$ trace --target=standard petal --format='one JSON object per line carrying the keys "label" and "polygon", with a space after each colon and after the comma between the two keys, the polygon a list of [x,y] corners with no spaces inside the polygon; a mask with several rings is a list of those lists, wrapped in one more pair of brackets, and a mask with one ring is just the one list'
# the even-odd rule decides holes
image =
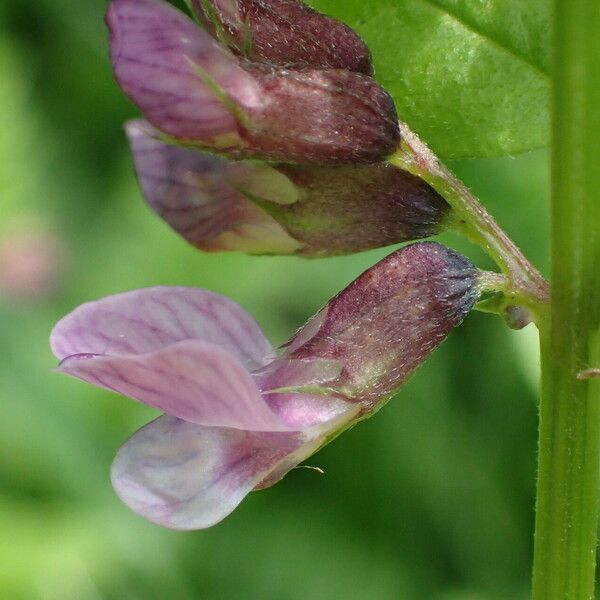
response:
{"label": "standard petal", "polygon": [[272,217],[241,194],[238,187],[266,198],[272,196],[281,202],[294,202],[295,188],[286,177],[270,167],[253,163],[232,163],[226,159],[197,150],[164,143],[158,137],[158,132],[149,124],[141,120],[127,122],[126,130],[130,143],[140,186],[150,207],[191,244],[204,250],[239,250],[247,252],[289,254],[301,247]]}
{"label": "standard petal", "polygon": [[293,466],[314,452],[323,441],[321,437],[308,438],[300,432],[278,433],[252,432],[216,427],[202,427],[168,416],[163,416],[138,431],[119,451],[112,467],[112,481],[117,494],[132,510],[153,522],[169,528],[185,530],[206,528],[220,521],[232,511],[250,491],[276,471],[279,479]]}
{"label": "standard petal", "polygon": [[[255,81],[240,68],[232,55],[192,21],[167,3],[154,0],[113,0],[109,7],[106,19],[110,32],[110,55],[116,77],[124,92],[141,108],[152,123],[171,136],[183,139],[192,139],[216,146],[238,140],[236,121],[224,103],[222,94],[231,94],[251,106],[257,102]],[[218,94],[214,82],[218,82]]]}
{"label": "standard petal", "polygon": [[74,354],[87,354],[116,356],[141,354],[154,352],[172,344],[186,340],[197,340],[212,343],[233,354],[252,370],[266,364],[273,349],[253,318],[234,302],[229,299],[209,291],[182,287],[153,287],[116,295],[82,305],[61,320],[53,329],[50,342],[53,352],[61,360]]}
{"label": "standard petal", "polygon": [[165,412],[190,422],[210,426],[220,426],[259,431],[280,431],[289,429],[267,405],[251,375],[235,356],[213,344],[190,340],[174,344],[156,352],[129,356],[104,356],[74,355],[64,360],[57,370],[89,382],[122,394]]}

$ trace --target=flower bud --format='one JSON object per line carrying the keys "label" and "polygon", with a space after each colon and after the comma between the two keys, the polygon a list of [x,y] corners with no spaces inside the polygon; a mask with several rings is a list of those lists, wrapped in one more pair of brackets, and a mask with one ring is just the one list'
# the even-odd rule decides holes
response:
{"label": "flower bud", "polygon": [[374,407],[406,381],[411,374],[463,319],[473,306],[478,296],[478,270],[468,259],[435,242],[422,242],[405,247],[393,253],[365,272],[332,300],[287,344],[286,356],[296,359],[304,358],[337,360],[345,365],[337,381],[328,385],[344,396],[363,402],[367,407]]}
{"label": "flower bud", "polygon": [[207,30],[229,46],[231,50],[254,61],[289,67],[308,67],[344,69],[369,75],[373,73],[370,50],[355,32],[343,23],[317,12],[298,0],[191,0],[194,11]]}
{"label": "flower bud", "polygon": [[248,122],[240,124],[240,134],[247,146],[238,152],[233,147],[229,152],[231,156],[246,157],[251,156],[288,162],[327,164],[346,163],[371,163],[381,161],[396,150],[400,139],[394,103],[388,93],[372,79],[349,71],[310,69],[295,71],[255,64],[246,66],[246,72],[253,74],[260,87],[263,105],[258,108],[247,107]]}
{"label": "flower bud", "polygon": [[204,250],[238,250],[252,253],[297,254],[308,256],[323,256],[356,252],[428,236],[440,232],[452,217],[449,205],[422,180],[390,164],[322,166],[234,162],[196,150],[163,143],[157,138],[158,132],[144,121],[132,121],[126,127],[141,188],[148,203],[168,224],[192,244]]}
{"label": "flower bud", "polygon": [[170,137],[236,158],[255,158],[288,162],[325,164],[378,162],[393,152],[399,144],[399,131],[394,105],[388,93],[372,79],[359,73],[337,69],[322,70],[313,68],[297,70],[250,62],[235,56],[189,19],[169,5],[157,0],[113,0],[107,14],[107,21],[111,34],[111,58],[116,77],[124,91],[142,110],[150,122]]}

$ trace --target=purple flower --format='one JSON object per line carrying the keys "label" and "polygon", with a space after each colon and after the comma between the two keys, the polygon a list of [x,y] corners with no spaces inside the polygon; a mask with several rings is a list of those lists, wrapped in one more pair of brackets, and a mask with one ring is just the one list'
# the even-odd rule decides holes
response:
{"label": "purple flower", "polygon": [[179,529],[208,528],[228,515],[250,491],[270,486],[341,431],[378,409],[468,313],[478,296],[478,271],[468,260],[437,243],[420,243],[398,250],[364,273],[330,302],[276,354],[253,319],[230,300],[207,291],[184,288],[151,288],[114,296],[79,307],[57,324],[51,335],[52,350],[61,361],[59,371],[131,397],[166,413],[137,432],[119,451],[112,468],[112,482],[121,499],[136,512],[159,525]]}
{"label": "purple flower", "polygon": [[449,205],[420,179],[385,162],[369,165],[349,165],[327,166],[236,162],[192,149],[164,143],[156,130],[147,121],[130,121],[126,127],[141,188],[148,203],[170,226],[192,244],[206,251],[235,250],[253,253],[290,254],[321,256],[355,252],[429,236],[440,232],[454,218]]}
{"label": "purple flower", "polygon": [[378,162],[395,151],[399,142],[399,129],[393,102],[387,92],[370,77],[350,70],[335,68],[322,68],[322,59],[317,64],[294,69],[266,62],[253,62],[233,53],[182,13],[160,0],[113,0],[106,15],[110,33],[110,54],[116,78],[124,91],[141,109],[152,124],[171,138],[199,147],[215,150],[235,158],[254,158],[292,162],[325,164]]}

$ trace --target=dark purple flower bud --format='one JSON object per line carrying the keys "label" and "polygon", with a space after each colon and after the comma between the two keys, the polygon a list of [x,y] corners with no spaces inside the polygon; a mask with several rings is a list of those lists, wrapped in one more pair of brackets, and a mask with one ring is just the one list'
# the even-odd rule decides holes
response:
{"label": "dark purple flower bud", "polygon": [[386,91],[370,78],[361,74],[337,69],[322,70],[314,69],[293,70],[250,62],[234,56],[188,18],[169,5],[155,0],[113,0],[106,17],[111,34],[111,58],[116,77],[126,94],[142,109],[149,121],[168,136],[236,158],[257,158],[289,162],[326,164],[378,162],[393,152],[399,144],[399,131],[394,105]]}
{"label": "dark purple flower bud", "polygon": [[434,242],[422,242],[405,247],[393,253],[365,272],[330,302],[288,343],[286,356],[296,359],[304,358],[338,360],[345,366],[337,381],[328,385],[346,397],[360,400],[368,408],[378,406],[383,398],[394,392],[463,319],[472,308],[479,294],[478,271],[470,261],[452,250]]}
{"label": "dark purple flower bud", "polygon": [[234,162],[196,150],[163,143],[154,129],[143,121],[131,121],[126,127],[141,188],[150,206],[174,229],[192,244],[204,250],[238,250],[252,253],[291,254],[322,256],[355,252],[438,234],[453,218],[449,205],[420,179],[389,164],[320,166]]}
{"label": "dark purple flower bud", "polygon": [[298,0],[192,0],[192,6],[197,16],[210,32],[237,53],[258,62],[266,62],[282,66],[328,68],[344,69],[369,75],[373,73],[370,50],[360,37],[348,26],[314,10]]}
{"label": "dark purple flower bud", "polygon": [[273,167],[299,190],[299,201],[284,205],[266,202],[260,203],[302,246],[297,253],[304,255],[327,255],[352,253],[435,235],[447,227],[453,217],[450,207],[431,187],[419,178],[388,163],[383,162],[372,165],[313,167],[280,164]]}

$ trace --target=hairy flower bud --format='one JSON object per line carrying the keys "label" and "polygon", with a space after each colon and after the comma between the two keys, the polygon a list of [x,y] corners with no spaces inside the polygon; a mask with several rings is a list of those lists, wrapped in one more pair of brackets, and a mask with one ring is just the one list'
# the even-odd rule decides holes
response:
{"label": "hairy flower bud", "polygon": [[111,35],[111,58],[116,78],[125,92],[142,110],[150,122],[170,137],[236,158],[256,158],[289,162],[325,164],[378,162],[393,152],[399,144],[399,131],[394,105],[388,93],[370,77],[341,69],[308,69],[292,70],[272,65],[253,63],[235,56],[179,11],[158,0],[113,0],[106,16]]}
{"label": "hairy flower bud", "polygon": [[196,150],[163,143],[157,138],[158,132],[143,121],[132,121],[126,127],[141,188],[148,203],[166,222],[192,244],[204,250],[238,250],[252,253],[297,254],[308,256],[322,256],[355,252],[438,234],[452,218],[449,205],[422,180],[389,164],[320,166],[234,162]]}
{"label": "hairy flower bud", "polygon": [[229,46],[231,50],[254,61],[290,67],[339,68],[371,75],[373,71],[370,52],[367,46],[353,30],[339,21],[317,12],[298,0],[192,0],[192,6],[199,19],[213,35]]}
{"label": "hairy flower bud", "polygon": [[340,361],[344,367],[337,381],[329,384],[331,388],[373,407],[404,383],[411,374],[463,319],[473,306],[478,296],[478,271],[470,261],[452,250],[434,242],[422,242],[405,247],[391,254],[364,273],[331,301],[288,343],[286,356],[291,358],[332,359]]}

